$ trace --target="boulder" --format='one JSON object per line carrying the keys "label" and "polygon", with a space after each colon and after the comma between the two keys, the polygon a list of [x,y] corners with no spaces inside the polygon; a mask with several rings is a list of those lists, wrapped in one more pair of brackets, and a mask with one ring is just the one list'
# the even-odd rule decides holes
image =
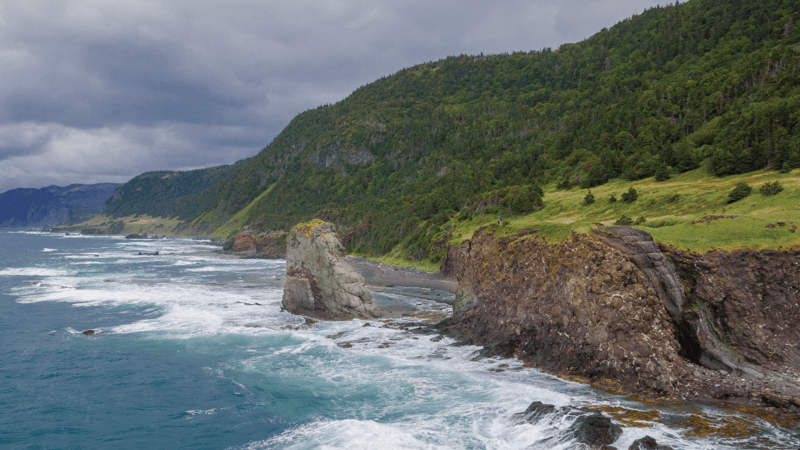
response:
{"label": "boulder", "polygon": [[613,448],[608,446],[617,440],[622,433],[621,427],[613,422],[599,411],[588,408],[559,407],[549,404],[545,404],[539,401],[534,401],[524,412],[513,415],[518,424],[527,423],[536,423],[542,420],[547,416],[559,416],[563,418],[575,418],[567,431],[569,435],[580,443],[588,445],[592,448]]}
{"label": "boulder", "polygon": [[374,305],[371,293],[366,286],[364,278],[352,269],[344,259],[344,248],[333,224],[316,219],[310,222],[297,225],[291,231],[287,239],[286,261],[287,271],[282,304],[287,311],[322,319],[374,318],[380,316]]}
{"label": "boulder", "polygon": [[645,437],[635,440],[629,448],[628,450],[673,450],[672,447],[667,446],[663,445],[658,445],[655,439],[649,436],[645,436]]}

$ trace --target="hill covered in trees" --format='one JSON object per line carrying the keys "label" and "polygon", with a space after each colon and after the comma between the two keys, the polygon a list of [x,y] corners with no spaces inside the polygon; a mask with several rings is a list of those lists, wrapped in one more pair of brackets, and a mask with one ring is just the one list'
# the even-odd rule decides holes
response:
{"label": "hill covered in trees", "polygon": [[798,2],[786,0],[694,0],[687,3],[651,8],[581,42],[554,49],[496,55],[458,56],[405,69],[360,88],[343,101],[301,113],[259,154],[228,168],[201,193],[184,197],[180,206],[155,215],[177,215],[218,228],[231,218],[256,230],[287,229],[297,222],[317,216],[334,221],[346,231],[349,250],[379,256],[401,244],[407,258],[441,256],[449,231],[443,224],[479,213],[526,214],[543,206],[540,185],[551,184],[562,189],[595,187],[616,179],[637,180],[656,175],[660,180],[695,169],[705,160],[711,177],[765,170],[785,171],[800,167],[800,34]]}
{"label": "hill covered in trees", "polygon": [[103,212],[113,218],[134,215],[149,215],[159,217],[178,217],[184,219],[192,218],[200,212],[196,201],[187,200],[200,195],[215,182],[225,177],[230,171],[229,166],[218,166],[210,168],[187,171],[158,171],[148,172],[138,175],[118,189],[104,204]]}

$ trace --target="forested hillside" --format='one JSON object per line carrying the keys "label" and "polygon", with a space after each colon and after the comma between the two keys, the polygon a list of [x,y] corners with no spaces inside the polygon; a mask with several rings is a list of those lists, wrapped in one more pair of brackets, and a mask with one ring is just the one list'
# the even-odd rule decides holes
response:
{"label": "forested hillside", "polygon": [[579,43],[524,53],[453,57],[412,67],[364,86],[339,103],[323,106],[298,115],[271,144],[254,157],[238,163],[203,193],[185,200],[190,209],[201,211],[196,220],[217,227],[249,205],[240,221],[260,230],[285,229],[317,214],[353,232],[346,237],[349,250],[382,255],[404,240],[406,255],[413,258],[440,253],[448,233],[440,226],[454,217],[467,217],[476,210],[510,214],[526,213],[543,205],[539,185],[552,183],[561,189],[598,186],[614,179],[636,180],[657,174],[660,180],[695,168],[706,160],[716,176],[760,170],[789,170],[800,166],[800,34],[798,2],[786,0],[694,0],[686,3],[649,9]]}
{"label": "forested hillside", "polygon": [[183,172],[177,171],[159,171],[147,172],[137,176],[114,192],[113,196],[106,201],[103,210],[106,215],[113,217],[119,217],[142,214],[160,217],[176,217],[187,219],[195,217],[200,211],[199,205],[194,201],[186,201],[191,197],[197,196],[218,180],[224,179],[230,172],[230,166],[219,166],[210,168]]}

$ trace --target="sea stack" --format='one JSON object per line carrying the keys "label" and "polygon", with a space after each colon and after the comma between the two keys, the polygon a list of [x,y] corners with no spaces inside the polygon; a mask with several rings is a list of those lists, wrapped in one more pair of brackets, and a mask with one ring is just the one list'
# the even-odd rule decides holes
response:
{"label": "sea stack", "polygon": [[316,219],[309,222],[296,225],[291,231],[287,239],[287,249],[286,256],[287,272],[282,301],[284,308],[289,312],[327,320],[358,318],[369,319],[380,316],[374,305],[371,293],[366,286],[364,278],[352,269],[344,260],[344,248],[333,224]]}

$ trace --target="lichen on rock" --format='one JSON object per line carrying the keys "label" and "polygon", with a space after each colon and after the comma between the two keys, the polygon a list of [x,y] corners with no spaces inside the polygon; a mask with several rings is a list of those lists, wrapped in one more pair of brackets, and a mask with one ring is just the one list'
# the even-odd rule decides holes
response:
{"label": "lichen on rock", "polygon": [[309,222],[296,225],[288,235],[286,256],[287,272],[283,295],[283,305],[286,310],[295,314],[301,314],[323,319],[375,318],[380,316],[374,305],[371,293],[366,286],[364,278],[352,269],[344,260],[344,248],[333,224],[316,219]]}

